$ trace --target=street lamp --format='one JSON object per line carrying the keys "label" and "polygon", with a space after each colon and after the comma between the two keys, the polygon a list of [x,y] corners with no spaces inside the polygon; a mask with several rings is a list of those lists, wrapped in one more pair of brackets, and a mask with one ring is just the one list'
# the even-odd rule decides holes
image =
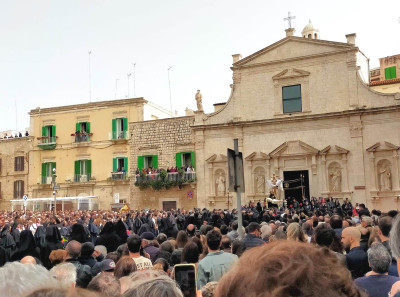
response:
{"label": "street lamp", "polygon": [[52,185],[54,200],[54,216],[56,216],[56,190],[57,186],[56,181],[57,176],[56,173],[56,168],[53,168],[52,181]]}

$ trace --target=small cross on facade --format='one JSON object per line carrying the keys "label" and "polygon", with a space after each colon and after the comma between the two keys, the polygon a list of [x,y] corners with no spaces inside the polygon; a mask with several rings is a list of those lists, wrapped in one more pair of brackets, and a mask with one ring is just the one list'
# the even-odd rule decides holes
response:
{"label": "small cross on facade", "polygon": [[289,10],[288,15],[288,17],[283,19],[285,20],[283,21],[288,21],[289,28],[291,28],[291,20],[296,18],[295,16],[291,16],[291,12]]}

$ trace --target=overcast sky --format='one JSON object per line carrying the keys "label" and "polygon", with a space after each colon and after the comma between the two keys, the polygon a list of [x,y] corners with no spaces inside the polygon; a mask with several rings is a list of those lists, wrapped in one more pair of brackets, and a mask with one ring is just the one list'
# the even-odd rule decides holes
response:
{"label": "overcast sky", "polygon": [[[383,1],[361,0],[314,1],[222,0],[114,0],[110,1],[100,0],[0,0],[0,131],[15,129],[23,130],[29,126],[29,111],[37,107],[41,108],[89,102],[89,51],[91,51],[91,101],[122,99],[128,97],[128,81],[127,74],[131,72],[129,97],[143,97],[170,110],[170,102],[167,69],[172,66],[169,72],[172,98],[172,108],[182,116],[186,107],[196,109],[194,97],[196,90],[200,89],[203,95],[203,104],[206,112],[213,111],[213,104],[227,101],[230,93],[232,54],[240,53],[245,57],[285,37],[284,29],[289,25],[282,20],[290,10],[296,18],[292,22],[298,37],[309,19],[320,31],[321,39],[334,41],[345,42],[345,34],[357,33],[356,43],[371,61],[371,68],[379,65],[378,58],[400,53],[400,0]],[[136,63],[135,90],[133,81],[134,63]]]}

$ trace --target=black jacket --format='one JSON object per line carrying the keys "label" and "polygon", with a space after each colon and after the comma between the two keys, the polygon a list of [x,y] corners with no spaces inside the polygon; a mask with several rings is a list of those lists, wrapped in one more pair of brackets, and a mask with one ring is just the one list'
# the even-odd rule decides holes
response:
{"label": "black jacket", "polygon": [[91,268],[87,265],[83,265],[76,259],[69,259],[65,260],[65,262],[73,264],[76,268],[77,274],[76,285],[77,287],[86,288],[92,278]]}

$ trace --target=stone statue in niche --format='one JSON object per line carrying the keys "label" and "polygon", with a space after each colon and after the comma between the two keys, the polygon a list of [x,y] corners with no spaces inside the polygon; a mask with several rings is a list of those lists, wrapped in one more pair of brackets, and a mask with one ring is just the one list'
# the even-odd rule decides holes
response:
{"label": "stone statue in niche", "polygon": [[222,172],[220,172],[219,175],[216,180],[216,188],[217,196],[225,196],[225,192],[226,188],[225,183],[226,181],[224,176]]}
{"label": "stone statue in niche", "polygon": [[382,191],[390,191],[392,187],[391,186],[391,176],[390,167],[385,164],[383,164],[378,168],[379,180],[379,190]]}
{"label": "stone statue in niche", "polygon": [[332,169],[329,175],[330,177],[330,188],[331,192],[341,192],[341,178],[342,176],[341,171],[339,167],[336,167]]}
{"label": "stone statue in niche", "polygon": [[258,175],[256,178],[256,193],[259,194],[264,194],[265,192],[265,179],[264,175]]}

